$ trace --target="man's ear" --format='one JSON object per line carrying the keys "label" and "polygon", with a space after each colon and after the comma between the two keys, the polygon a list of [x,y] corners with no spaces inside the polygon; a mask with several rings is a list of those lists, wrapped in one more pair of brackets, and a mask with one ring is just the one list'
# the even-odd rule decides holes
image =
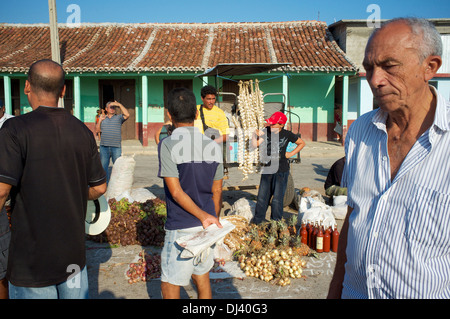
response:
{"label": "man's ear", "polygon": [[435,77],[436,74],[442,64],[442,58],[439,56],[429,56],[425,61],[425,80],[428,81]]}
{"label": "man's ear", "polygon": [[27,95],[31,92],[31,86],[28,80],[26,80],[24,90],[24,94]]}
{"label": "man's ear", "polygon": [[199,111],[198,110],[196,111],[195,120],[197,120],[199,115]]}
{"label": "man's ear", "polygon": [[65,84],[61,92],[60,97],[61,98],[63,98],[65,95],[66,90],[66,86]]}

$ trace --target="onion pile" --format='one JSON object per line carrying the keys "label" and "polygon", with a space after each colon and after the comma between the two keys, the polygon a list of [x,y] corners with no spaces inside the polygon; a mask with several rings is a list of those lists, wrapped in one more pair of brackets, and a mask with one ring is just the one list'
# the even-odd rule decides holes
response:
{"label": "onion pile", "polygon": [[302,278],[302,270],[306,265],[306,261],[302,260],[300,256],[294,253],[294,251],[290,248],[286,250],[281,250],[275,249],[271,251],[268,251],[261,255],[257,255],[253,254],[247,257],[242,255],[238,257],[240,268],[244,271],[246,276],[258,278],[264,281],[273,283],[281,286],[285,286],[291,283],[290,279]]}
{"label": "onion pile", "polygon": [[156,254],[149,254],[142,250],[139,254],[139,260],[134,263],[130,263],[126,275],[130,284],[132,284],[141,281],[145,282],[155,278],[159,278],[161,274],[161,259],[160,255]]}
{"label": "onion pile", "polygon": [[86,239],[98,242],[124,246],[131,245],[137,245],[148,246],[150,245],[162,247],[164,243],[164,237],[165,235],[164,226],[166,218],[166,209],[165,202],[157,198],[149,200],[144,203],[134,202],[131,203],[125,198],[118,201],[110,198],[109,203],[111,211],[111,219],[109,224],[105,231],[98,235],[92,236],[88,235]]}
{"label": "onion pile", "polygon": [[305,244],[301,242],[301,237],[296,233],[297,217],[294,215],[288,220],[283,219],[278,221],[273,220],[256,225],[254,224],[248,224],[247,233],[242,239],[240,248],[235,253],[241,269],[245,272],[246,276],[253,277],[282,286],[289,285],[291,279],[302,278],[302,270],[307,264],[301,257],[311,255],[311,249]]}

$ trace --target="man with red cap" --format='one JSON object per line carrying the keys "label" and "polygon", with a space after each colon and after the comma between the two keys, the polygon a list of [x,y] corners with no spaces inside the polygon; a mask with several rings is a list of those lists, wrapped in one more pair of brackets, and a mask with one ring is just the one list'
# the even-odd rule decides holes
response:
{"label": "man with red cap", "polygon": [[[287,119],[286,115],[281,112],[276,112],[266,121],[268,125],[264,130],[256,130],[252,140],[254,148],[260,146],[260,160],[264,163],[262,171],[255,212],[255,216],[253,222],[257,224],[265,221],[266,213],[271,198],[272,198],[271,209],[271,219],[276,220],[281,220],[283,216],[283,201],[288,179],[290,169],[288,159],[295,155],[305,146],[305,142],[292,132],[284,129]],[[289,142],[297,144],[294,150],[286,152]]]}

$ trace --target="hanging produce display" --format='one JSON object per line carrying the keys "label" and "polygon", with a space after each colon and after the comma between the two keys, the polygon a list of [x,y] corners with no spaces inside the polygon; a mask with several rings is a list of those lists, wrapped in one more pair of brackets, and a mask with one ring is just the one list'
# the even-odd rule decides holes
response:
{"label": "hanging produce display", "polygon": [[250,80],[248,81],[238,81],[239,90],[238,101],[239,116],[233,114],[232,121],[237,131],[238,141],[238,157],[239,169],[242,170],[244,176],[243,180],[247,179],[248,175],[255,172],[254,164],[259,164],[259,151],[258,147],[253,147],[252,142],[252,136],[256,129],[264,129],[264,109],[263,94],[259,87],[259,80]]}

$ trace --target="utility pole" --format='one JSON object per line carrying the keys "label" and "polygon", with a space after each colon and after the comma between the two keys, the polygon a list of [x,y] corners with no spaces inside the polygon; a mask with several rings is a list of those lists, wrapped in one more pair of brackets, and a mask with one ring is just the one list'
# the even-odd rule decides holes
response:
{"label": "utility pole", "polygon": [[[51,45],[52,60],[57,63],[61,64],[60,50],[59,41],[59,35],[58,30],[57,19],[56,0],[48,0],[49,12],[50,29]],[[64,107],[64,99],[60,97],[58,107]]]}
{"label": "utility pole", "polygon": [[52,60],[58,63],[61,63],[60,55],[59,42],[59,38],[57,22],[56,0],[48,0],[49,10],[50,30],[51,44]]}

